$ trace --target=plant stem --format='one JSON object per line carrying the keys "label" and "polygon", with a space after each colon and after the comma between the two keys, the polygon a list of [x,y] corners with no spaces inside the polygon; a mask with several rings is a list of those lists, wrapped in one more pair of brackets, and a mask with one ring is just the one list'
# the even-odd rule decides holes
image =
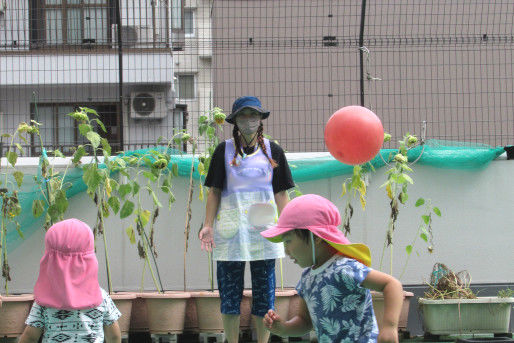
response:
{"label": "plant stem", "polygon": [[283,262],[281,257],[279,260],[280,267],[281,283],[281,287],[282,291],[284,289],[283,272]]}
{"label": "plant stem", "polygon": [[211,288],[212,293],[214,291],[213,274],[213,265],[212,256],[212,252],[208,252],[208,257],[209,269],[208,267],[209,273],[209,277]]}
{"label": "plant stem", "polygon": [[[113,292],[111,277],[109,259],[109,257],[107,245],[106,235],[104,223],[103,212],[102,208],[101,207],[99,211],[100,215],[100,220],[103,232],[102,235],[103,236],[104,248],[106,264],[107,279],[108,283],[108,288],[109,294],[112,294]],[[100,202],[100,207],[102,206],[103,198],[102,198]]]}
{"label": "plant stem", "polygon": [[[1,227],[0,236],[1,234],[0,241],[0,246],[2,249],[2,253],[1,266],[3,270],[4,264],[7,264],[7,255],[6,234],[6,226],[4,216],[2,215],[1,223]],[[4,285],[6,295],[10,294],[9,293],[8,290],[8,281],[6,276],[5,281],[5,287]],[[5,196],[2,201],[5,202]],[[6,204],[2,204],[3,207]]]}
{"label": "plant stem", "polygon": [[193,191],[193,183],[194,161],[194,154],[193,152],[192,159],[190,173],[188,201],[187,205],[186,214],[186,219],[184,235],[185,235],[184,252],[184,256],[183,261],[184,265],[183,270],[184,275],[183,279],[184,285],[184,291],[186,291],[186,255],[188,247],[188,242],[190,229],[191,207]]}
{"label": "plant stem", "polygon": [[163,293],[162,289],[160,288],[156,279],[152,268],[150,264],[150,260],[148,256],[148,248],[146,243],[144,243],[143,246],[145,250],[146,259],[145,257],[145,259],[150,271],[154,284],[157,289],[158,293]]}

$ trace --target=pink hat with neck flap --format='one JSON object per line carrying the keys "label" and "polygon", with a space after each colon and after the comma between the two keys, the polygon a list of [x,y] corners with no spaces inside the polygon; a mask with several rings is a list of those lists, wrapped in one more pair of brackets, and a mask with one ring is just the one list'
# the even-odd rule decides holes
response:
{"label": "pink hat with neck flap", "polygon": [[325,241],[340,253],[351,258],[355,259],[368,266],[371,265],[370,249],[365,245],[360,243],[350,243],[338,226],[341,224],[341,216],[336,206],[326,198],[313,194],[306,194],[293,199],[285,206],[280,215],[277,225],[261,232],[261,235],[270,241],[277,243],[282,241],[282,234],[295,229],[303,229],[308,230]]}
{"label": "pink hat with neck flap", "polygon": [[59,309],[83,309],[96,307],[102,303],[102,295],[98,280],[98,262],[95,254],[93,233],[88,225],[77,219],[67,219],[54,224],[45,234],[45,252],[40,262],[40,268],[39,275],[34,288],[34,294],[35,300],[39,305]]}

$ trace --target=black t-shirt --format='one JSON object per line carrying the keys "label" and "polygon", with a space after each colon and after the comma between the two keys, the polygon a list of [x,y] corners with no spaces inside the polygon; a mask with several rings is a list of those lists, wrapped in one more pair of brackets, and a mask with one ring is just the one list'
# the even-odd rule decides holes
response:
{"label": "black t-shirt", "polygon": [[[273,171],[272,184],[274,194],[294,187],[295,186],[287,160],[282,148],[277,144],[271,141],[270,142],[271,157],[278,165]],[[224,188],[226,177],[225,161],[224,160],[226,142],[222,142],[216,147],[211,160],[207,176],[205,180],[204,185],[208,187],[215,187],[220,189]],[[253,152],[255,147],[251,147],[248,149],[244,149],[245,154],[249,154]]]}

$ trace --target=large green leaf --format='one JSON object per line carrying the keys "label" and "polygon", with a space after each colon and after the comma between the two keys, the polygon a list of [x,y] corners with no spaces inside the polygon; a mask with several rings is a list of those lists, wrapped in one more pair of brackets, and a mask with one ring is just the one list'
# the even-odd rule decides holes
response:
{"label": "large green leaf", "polygon": [[86,135],[87,139],[91,142],[93,148],[96,150],[100,144],[101,140],[101,138],[99,134],[93,131],[89,131]]}
{"label": "large green leaf", "polygon": [[88,188],[88,192],[90,193],[94,193],[97,189],[102,180],[102,178],[99,172],[96,164],[90,164],[86,166],[85,165],[84,170],[83,179]]}
{"label": "large green leaf", "polygon": [[120,195],[121,198],[124,199],[126,195],[130,193],[132,189],[132,188],[131,184],[121,184],[118,189],[118,191]]}
{"label": "large green leaf", "polygon": [[132,193],[134,196],[139,192],[140,186],[138,183],[134,181],[132,184]]}
{"label": "large green leaf", "polygon": [[110,207],[111,207],[115,214],[117,214],[120,208],[120,202],[118,198],[114,196],[108,199],[108,203]]}
{"label": "large green leaf", "polygon": [[128,200],[123,204],[120,214],[120,218],[123,219],[129,216],[133,213],[134,207],[134,203]]}
{"label": "large green leaf", "polygon": [[73,164],[77,164],[79,163],[81,159],[86,153],[85,149],[83,145],[79,145],[76,150],[73,157],[72,162]]}
{"label": "large green leaf", "polygon": [[109,144],[107,139],[103,138],[101,140],[102,147],[104,151],[104,156],[105,156],[107,152],[107,156],[111,156],[111,146]]}
{"label": "large green leaf", "polygon": [[92,131],[92,129],[91,125],[82,123],[83,124],[79,124],[79,131],[81,135],[86,136],[88,132]]}
{"label": "large green leaf", "polygon": [[425,202],[426,201],[422,198],[420,198],[416,201],[415,206],[418,207],[424,204]]}

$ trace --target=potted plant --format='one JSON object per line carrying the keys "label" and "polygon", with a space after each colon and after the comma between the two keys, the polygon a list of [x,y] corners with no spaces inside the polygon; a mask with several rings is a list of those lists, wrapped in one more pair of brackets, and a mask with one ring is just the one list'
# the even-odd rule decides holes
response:
{"label": "potted plant", "polygon": [[[220,303],[219,292],[214,289],[214,278],[212,253],[208,251],[208,268],[209,274],[210,290],[206,291],[195,291],[190,293],[194,300],[196,311],[197,326],[200,333],[223,333],[223,324],[220,310]],[[226,116],[221,108],[215,107],[199,118],[198,135],[196,141],[204,140],[205,144],[205,148],[198,158],[198,173],[200,177],[199,188],[199,200],[204,201],[204,189],[203,182],[207,174],[214,151],[219,142],[219,140],[216,134],[216,128],[223,131],[222,124],[224,123]],[[186,234],[186,247],[188,238]]]}
{"label": "potted plant", "polygon": [[4,172],[1,164],[3,159],[0,159],[0,169],[3,173],[0,182],[1,212],[0,225],[0,263],[2,270],[2,276],[4,280],[4,296],[2,296],[2,305],[0,308],[0,336],[5,337],[17,337],[23,332],[24,326],[24,321],[28,314],[33,301],[33,295],[15,295],[9,294],[9,283],[11,279],[10,267],[8,261],[8,253],[7,236],[12,230],[16,230],[19,235],[23,237],[18,218],[22,211],[18,192],[22,185],[24,176],[22,172],[16,169],[16,164],[18,157],[17,149],[20,154],[24,153],[21,145],[15,141],[16,137],[26,142],[25,134],[31,134],[39,132],[37,125],[29,125],[25,123],[21,123],[13,134],[3,134],[2,138],[6,137],[11,139],[6,157],[7,163]]}
{"label": "potted plant", "polygon": [[[187,143],[189,139],[181,132],[170,139],[165,147],[145,150],[126,155],[120,157],[127,167],[119,170],[123,178],[118,187],[118,194],[121,201],[119,215],[121,219],[132,218],[134,224],[127,227],[126,232],[131,243],[137,246],[138,255],[144,262],[141,284],[141,292],[139,296],[145,304],[148,328],[151,334],[174,334],[181,333],[184,327],[186,304],[191,295],[187,292],[173,291],[165,291],[160,278],[157,262],[157,253],[154,239],[155,231],[155,224],[159,215],[159,209],[162,205],[156,192],[157,188],[168,197],[168,207],[171,211],[171,206],[175,199],[171,190],[172,178],[178,175],[178,167],[176,163],[171,163],[171,145],[177,141]],[[152,292],[144,292],[144,277],[147,267],[151,275],[156,291]],[[143,207],[142,190],[146,191],[151,200],[151,208]],[[156,143],[160,144],[161,139]]]}
{"label": "potted plant", "polygon": [[[386,163],[390,166],[389,170],[386,172],[387,178],[386,182],[380,186],[385,189],[390,209],[390,214],[383,248],[380,260],[380,270],[382,268],[386,251],[389,247],[389,273],[393,275],[393,254],[394,238],[397,220],[401,206],[405,205],[409,199],[408,190],[408,185],[414,182],[409,173],[413,173],[412,165],[415,161],[409,164],[409,160],[408,151],[418,145],[418,140],[416,136],[406,133],[399,142],[399,147],[395,155],[390,154]],[[432,206],[431,201],[420,198],[415,203],[415,208],[425,205],[425,210],[421,216],[421,223],[418,227],[412,243],[405,247],[407,258],[399,278],[402,277],[418,237],[427,243],[427,249],[430,254],[433,250],[432,229],[432,213],[440,217],[441,215],[439,208]],[[407,323],[410,301],[410,299],[415,295],[411,292],[404,291],[404,299],[398,327],[401,332],[407,335]],[[380,327],[383,316],[384,302],[383,295],[379,292],[372,292],[373,304],[378,323]],[[389,141],[391,137],[387,132],[384,136],[384,141]],[[422,140],[421,144],[425,144]]]}
{"label": "potted plant", "polygon": [[452,272],[448,267],[440,263],[436,263],[433,268],[427,290],[422,298],[417,299],[422,317],[425,336],[430,337],[443,335],[489,333],[498,336],[510,336],[509,329],[511,310],[514,303],[514,291],[508,289],[499,291],[497,296],[484,297],[477,297],[473,291],[469,288],[471,279],[468,272],[464,271],[457,273]]}

